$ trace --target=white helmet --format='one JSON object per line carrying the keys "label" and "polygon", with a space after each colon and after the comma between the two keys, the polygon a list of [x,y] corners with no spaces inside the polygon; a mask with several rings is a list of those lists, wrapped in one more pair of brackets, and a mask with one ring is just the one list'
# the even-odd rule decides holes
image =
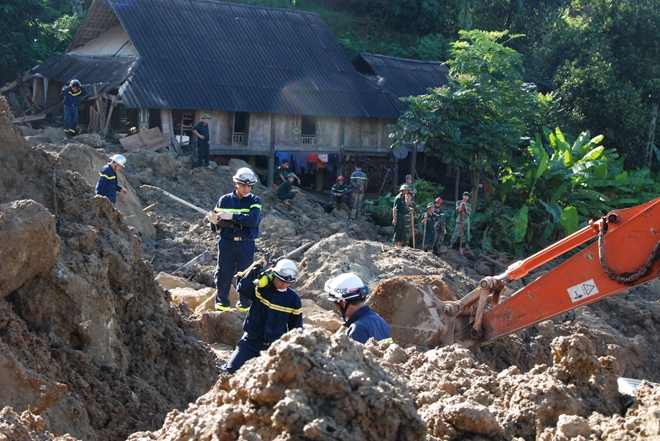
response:
{"label": "white helmet", "polygon": [[252,186],[256,184],[257,178],[253,171],[250,168],[245,167],[238,169],[236,173],[233,177],[233,182],[240,183],[246,185]]}
{"label": "white helmet", "polygon": [[110,158],[112,161],[124,167],[126,162],[126,159],[123,155],[117,154]]}
{"label": "white helmet", "polygon": [[368,288],[358,276],[353,273],[345,273],[327,281],[324,288],[325,291],[330,294],[329,299],[330,300],[337,303],[354,299],[359,298],[363,300],[368,296]]}
{"label": "white helmet", "polygon": [[281,280],[288,283],[295,283],[299,275],[297,268],[294,262],[288,259],[282,259],[277,262],[272,271],[275,276]]}

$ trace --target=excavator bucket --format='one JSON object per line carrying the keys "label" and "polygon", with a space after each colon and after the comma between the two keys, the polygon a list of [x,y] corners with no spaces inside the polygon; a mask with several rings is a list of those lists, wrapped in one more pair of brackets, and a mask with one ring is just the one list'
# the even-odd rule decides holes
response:
{"label": "excavator bucket", "polygon": [[367,302],[390,326],[394,342],[404,347],[415,345],[434,347],[445,344],[453,343],[454,318],[449,316],[444,312],[448,306],[460,300],[460,296],[439,276],[407,276],[389,279],[381,283],[369,297]]}

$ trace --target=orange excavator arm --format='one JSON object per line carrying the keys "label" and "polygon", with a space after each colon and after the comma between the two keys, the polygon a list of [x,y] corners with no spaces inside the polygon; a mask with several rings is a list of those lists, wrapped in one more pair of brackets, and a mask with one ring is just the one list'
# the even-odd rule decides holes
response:
{"label": "orange excavator arm", "polygon": [[[459,301],[445,305],[443,311],[451,325],[443,339],[443,343],[459,343],[469,348],[475,348],[488,344],[505,336],[579,307],[589,304],[660,277],[660,197],[645,204],[632,208],[613,211],[583,229],[526,259],[512,264],[503,274],[483,279],[478,288]],[[555,268],[518,291],[507,299],[499,303],[499,295],[507,280],[517,280],[541,265],[587,242],[594,237],[598,239]],[[491,299],[490,311],[486,311],[487,299]],[[461,322],[461,316],[470,318]]]}

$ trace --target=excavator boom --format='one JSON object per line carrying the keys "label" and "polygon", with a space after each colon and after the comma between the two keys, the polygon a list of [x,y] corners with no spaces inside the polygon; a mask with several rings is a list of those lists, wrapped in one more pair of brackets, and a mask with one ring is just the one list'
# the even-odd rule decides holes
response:
{"label": "excavator boom", "polygon": [[[579,307],[589,304],[660,277],[660,197],[645,204],[632,208],[612,211],[604,217],[572,235],[523,261],[511,265],[504,274],[482,280],[480,287],[459,301],[446,304],[443,312],[451,324],[447,332],[455,331],[450,335],[444,335],[443,343],[459,343],[469,348],[476,348],[490,343],[510,334]],[[560,255],[588,241],[597,235],[598,239],[561,264],[499,304],[499,294],[507,280],[517,280],[532,270]],[[486,311],[487,298],[491,299],[491,309]],[[471,316],[469,321],[459,318],[466,315]],[[477,312],[472,315],[474,304]]]}

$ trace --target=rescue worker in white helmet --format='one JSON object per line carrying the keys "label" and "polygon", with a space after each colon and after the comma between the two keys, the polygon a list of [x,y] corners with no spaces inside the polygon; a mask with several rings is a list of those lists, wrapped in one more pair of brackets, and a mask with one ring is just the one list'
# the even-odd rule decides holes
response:
{"label": "rescue worker in white helmet", "polygon": [[[254,261],[255,240],[259,233],[262,203],[259,197],[251,193],[252,188],[257,182],[257,176],[250,168],[244,167],[237,170],[233,178],[236,188],[230,193],[223,195],[218,201],[213,211],[207,216],[211,222],[212,231],[221,233],[218,243],[217,265],[214,275],[214,280],[216,288],[215,309],[219,311],[229,310],[231,306],[229,295],[231,283],[235,274],[246,269]],[[247,311],[252,303],[249,299],[241,297],[236,305],[238,310]]]}
{"label": "rescue worker in white helmet", "polygon": [[378,342],[393,342],[390,328],[383,318],[373,311],[364,303],[368,293],[368,288],[358,276],[352,273],[345,273],[327,281],[324,289],[329,295],[329,300],[335,303],[337,310],[341,315],[349,337],[363,344],[370,338],[374,338]]}
{"label": "rescue worker in white helmet", "polygon": [[117,172],[125,166],[126,158],[122,155],[117,154],[110,158],[112,160],[103,167],[99,173],[99,177],[95,187],[95,194],[106,197],[114,204],[116,203],[117,193],[127,194],[127,190],[118,184],[117,176]]}
{"label": "rescue worker in white helmet", "polygon": [[258,266],[245,275],[238,283],[237,290],[241,297],[251,299],[252,305],[243,324],[244,333],[230,359],[221,369],[233,375],[247,360],[257,357],[261,351],[265,350],[275,341],[291,329],[303,327],[302,306],[300,297],[290,286],[298,279],[299,273],[294,262],[288,259],[280,259],[271,270],[261,271],[262,267]]}

